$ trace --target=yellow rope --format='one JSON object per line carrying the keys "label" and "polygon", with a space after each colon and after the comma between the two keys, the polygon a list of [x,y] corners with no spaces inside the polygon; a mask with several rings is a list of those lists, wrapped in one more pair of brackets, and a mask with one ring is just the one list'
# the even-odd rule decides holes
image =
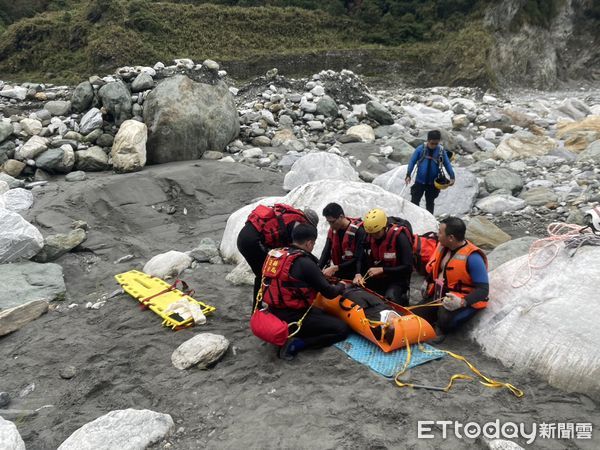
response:
{"label": "yellow rope", "polygon": [[[498,388],[505,387],[518,398],[524,397],[524,392],[509,383],[501,382],[490,378],[484,375],[472,364],[464,357],[455,353],[445,350],[440,350],[458,360],[462,361],[468,366],[470,370],[484,381],[478,380],[483,385],[490,388]],[[411,348],[407,338],[404,326],[402,326],[407,352],[407,357],[404,366],[396,375],[394,381],[398,387],[419,387],[412,383],[400,381],[399,378],[407,369],[412,356]],[[429,387],[429,388],[446,392],[450,390],[455,380],[461,379],[468,380],[474,380],[471,376],[460,374],[453,374],[447,386],[443,388]],[[427,353],[434,353],[423,347],[420,341],[422,326],[421,318],[416,315],[419,325],[419,331],[417,343],[419,349]]]}

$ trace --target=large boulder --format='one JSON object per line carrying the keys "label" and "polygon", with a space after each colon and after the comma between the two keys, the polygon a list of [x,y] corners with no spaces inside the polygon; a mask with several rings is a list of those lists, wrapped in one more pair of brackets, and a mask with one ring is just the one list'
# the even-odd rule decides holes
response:
{"label": "large boulder", "polygon": [[351,127],[347,130],[346,135],[351,136],[358,140],[360,142],[364,142],[369,143],[375,141],[375,134],[373,128],[369,125],[365,124],[356,125]]}
{"label": "large boulder", "polygon": [[591,162],[600,165],[600,140],[596,140],[591,144],[587,148],[587,149],[580,153],[577,158],[577,162]]}
{"label": "large boulder", "polygon": [[95,146],[85,150],[76,151],[76,158],[75,169],[81,171],[101,171],[109,169],[108,156],[101,147]]}
{"label": "large boulder", "polygon": [[66,293],[66,289],[63,277],[63,270],[60,265],[51,263],[45,264],[41,264],[33,262],[18,262],[20,263],[6,264],[1,266],[0,275],[0,286],[4,286],[0,291],[0,309],[6,309],[11,308],[36,300],[44,300],[49,301],[63,299]]}
{"label": "large boulder", "polygon": [[191,265],[193,260],[190,256],[184,253],[172,250],[155,256],[148,261],[143,268],[143,273],[163,279],[167,278],[176,277]]}
{"label": "large boulder", "polygon": [[520,192],[524,184],[523,180],[519,174],[510,170],[503,168],[495,169],[487,173],[485,177],[485,185],[488,192],[493,192],[500,189],[505,189],[514,194]]}
{"label": "large boulder", "polygon": [[51,116],[64,116],[68,115],[70,111],[72,106],[70,101],[55,100],[47,102],[44,106],[44,109],[50,112]]}
{"label": "large boulder", "polygon": [[43,137],[35,135],[30,138],[19,150],[18,152],[22,160],[32,159],[36,158],[48,149],[48,140]]}
{"label": "large boulder", "polygon": [[332,153],[317,152],[305,155],[296,161],[292,166],[291,170],[285,175],[283,188],[289,191],[296,187],[309,182],[320,180],[338,180],[359,181],[359,176],[348,160]]}
{"label": "large boulder", "polygon": [[42,236],[38,229],[29,223],[16,212],[11,211],[7,209],[0,209],[0,264],[12,262],[22,259],[29,259],[40,251],[43,246],[44,241]]}
{"label": "large boulder", "polygon": [[[437,231],[437,222],[433,215],[397,195],[387,191],[380,187],[367,183],[336,180],[324,180],[308,183],[300,186],[291,191],[284,197],[268,197],[255,202],[240,209],[231,214],[227,221],[220,248],[222,257],[237,263],[241,262],[243,259],[236,246],[237,237],[251,211],[260,204],[271,205],[277,202],[283,202],[299,208],[310,207],[320,214],[325,206],[331,202],[339,203],[349,217],[361,217],[372,208],[381,207],[391,216],[399,216],[410,221],[415,233],[424,233],[430,231]],[[314,255],[320,255],[325,242],[329,226],[325,220],[320,220],[318,227],[319,235],[314,251]]]}
{"label": "large boulder", "polygon": [[449,130],[453,128],[452,120],[453,112],[451,111],[443,111],[420,104],[414,105],[405,105],[401,107],[407,115],[413,118],[418,128],[422,130],[441,129],[447,129]]}
{"label": "large boulder", "polygon": [[50,149],[41,154],[36,160],[36,167],[52,174],[57,173],[68,173],[73,169],[75,162],[75,153],[72,147],[68,144],[64,144],[59,148]]}
{"label": "large boulder", "polygon": [[174,422],[170,415],[147,410],[128,409],[112,411],[84,425],[76,431],[59,446],[58,450],[107,450],[111,449],[132,450],[142,450],[164,438],[174,428]]}
{"label": "large boulder", "polygon": [[600,314],[600,302],[596,301],[600,275],[597,262],[600,258],[600,247],[583,246],[571,258],[571,250],[561,249],[553,260],[547,251],[534,256],[531,263],[544,268],[528,270],[528,256],[523,256],[500,266],[490,274],[490,305],[478,316],[471,334],[487,354],[500,360],[506,365],[520,369],[531,369],[551,384],[565,390],[583,393],[600,401],[600,378],[598,374],[598,362],[600,358],[600,329],[597,325],[597,319]]}
{"label": "large boulder", "polygon": [[0,143],[6,140],[13,132],[14,131],[12,123],[0,120]]}
{"label": "large boulder", "polygon": [[239,123],[237,110],[233,98],[226,85],[222,82],[212,85],[195,82],[182,74],[161,81],[149,94],[144,105],[144,120],[150,131],[147,146],[147,159],[150,164],[164,163],[172,161],[200,159],[206,150],[222,151],[239,133]]}
{"label": "large boulder", "polygon": [[[453,215],[460,215],[469,213],[474,204],[479,192],[479,186],[476,176],[467,169],[459,167],[454,167],[456,178],[456,184],[442,191],[435,202],[435,213],[438,215],[444,214]],[[404,181],[406,176],[407,165],[404,165],[376,177],[373,183],[408,200],[410,200],[410,186],[406,186]],[[426,202],[423,197],[422,203]]]}
{"label": "large boulder", "polygon": [[523,255],[527,254],[532,243],[538,239],[538,238],[530,236],[514,239],[503,243],[494,248],[494,250],[487,255],[489,272],[491,271],[508,261],[512,260]]}
{"label": "large boulder", "polygon": [[44,241],[44,247],[33,259],[34,261],[42,263],[53,261],[70,251],[85,241],[87,237],[86,232],[82,229],[78,228],[66,234],[58,234],[47,236]]}
{"label": "large boulder", "polygon": [[366,108],[368,117],[376,121],[382,125],[390,125],[394,124],[394,119],[392,115],[388,109],[382,104],[376,101],[370,101],[366,103]]}
{"label": "large boulder", "polygon": [[120,125],[132,116],[131,112],[132,108],[131,95],[126,85],[121,81],[114,81],[106,84],[99,89],[98,94],[104,108],[113,118],[116,124]]}
{"label": "large boulder", "polygon": [[467,224],[466,238],[479,247],[483,249],[493,249],[502,244],[511,240],[511,236],[506,233],[486,218],[481,216],[475,216],[470,219]]}
{"label": "large boulder", "polygon": [[510,212],[520,210],[525,208],[526,204],[525,200],[504,194],[494,194],[478,200],[475,206],[486,213],[496,214],[500,214],[504,212]]}
{"label": "large boulder", "polygon": [[34,198],[32,192],[29,190],[21,188],[14,188],[3,194],[4,208],[19,213],[23,213],[30,209],[34,202]]}
{"label": "large boulder", "polygon": [[111,152],[112,161],[114,170],[118,172],[134,172],[142,169],[146,163],[147,126],[143,123],[133,120],[127,120],[121,126],[115,137]]}
{"label": "large boulder", "polygon": [[80,123],[80,127],[79,131],[83,134],[88,134],[97,129],[101,128],[103,124],[103,119],[101,111],[97,108],[92,108],[82,116]]}
{"label": "large boulder", "polygon": [[2,445],[2,449],[9,450],[25,450],[26,448],[24,443],[18,431],[16,426],[11,422],[0,417],[0,442]]}

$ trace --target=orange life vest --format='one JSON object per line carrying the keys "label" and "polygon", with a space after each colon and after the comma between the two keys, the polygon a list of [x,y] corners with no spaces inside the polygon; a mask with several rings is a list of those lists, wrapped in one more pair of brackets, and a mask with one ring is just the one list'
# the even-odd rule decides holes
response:
{"label": "orange life vest", "polygon": [[263,301],[272,307],[277,308],[304,309],[308,307],[316,297],[317,291],[309,287],[303,282],[291,276],[290,272],[292,265],[296,259],[309,254],[299,248],[286,248],[288,247],[270,250],[263,266],[262,272],[263,278]]}
{"label": "orange life vest", "polygon": [[370,266],[383,267],[393,267],[398,265],[398,250],[396,246],[397,237],[403,232],[408,238],[410,244],[412,245],[412,233],[408,228],[397,224],[390,224],[387,229],[385,237],[378,243],[372,236],[368,236],[366,248],[368,253]]}
{"label": "orange life vest", "polygon": [[357,245],[356,238],[356,234],[362,225],[362,219],[348,218],[350,223],[345,232],[342,241],[340,242],[337,231],[330,228],[328,232],[328,238],[331,242],[331,260],[334,265],[338,265],[345,261],[351,260],[355,255]]}
{"label": "orange life vest", "polygon": [[287,235],[286,229],[289,224],[293,222],[305,223],[309,222],[304,213],[300,210],[289,205],[277,203],[272,207],[261,205],[257,206],[249,215],[247,221],[251,223],[264,238],[265,245],[269,248],[275,248],[284,247],[290,245],[290,236]]}
{"label": "orange life vest", "polygon": [[[474,288],[473,281],[468,271],[468,266],[467,261],[469,256],[476,252],[482,256],[487,270],[488,265],[487,258],[483,251],[467,240],[467,244],[456,251],[449,260],[445,267],[444,276],[444,283],[442,295],[450,292],[464,299]],[[435,288],[435,280],[439,277],[442,260],[449,250],[441,245],[438,245],[432,258],[427,265],[427,271],[432,277],[434,282],[430,284],[429,293],[432,294]],[[469,306],[477,309],[481,309],[487,307],[487,300],[481,300]]]}

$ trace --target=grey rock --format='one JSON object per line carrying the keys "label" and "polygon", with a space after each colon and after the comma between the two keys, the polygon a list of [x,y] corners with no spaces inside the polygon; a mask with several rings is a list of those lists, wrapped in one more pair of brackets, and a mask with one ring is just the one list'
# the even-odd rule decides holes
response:
{"label": "grey rock", "polygon": [[84,81],[77,86],[74,91],[72,97],[71,102],[73,110],[77,112],[82,112],[87,110],[92,104],[94,97],[94,91],[92,86],[89,81]]}
{"label": "grey rock", "polygon": [[218,160],[224,157],[222,152],[213,151],[209,150],[204,153],[202,158],[204,159],[211,160]]}
{"label": "grey rock", "polygon": [[60,173],[68,173],[73,167],[75,160],[74,152],[70,146],[66,146],[56,149],[49,149],[36,159],[36,166],[41,169],[51,174]]}
{"label": "grey rock", "polygon": [[44,107],[49,112],[54,116],[64,116],[68,115],[71,109],[71,102],[69,101],[54,100],[46,103]]}
{"label": "grey rock", "polygon": [[389,159],[393,161],[405,164],[409,162],[410,158],[414,152],[415,148],[402,139],[394,139],[387,142],[387,145],[391,146],[394,151],[390,154]]}
{"label": "grey rock", "polygon": [[128,409],[112,411],[93,421],[84,425],[76,431],[59,446],[58,450],[111,449],[143,450],[166,437],[174,427],[174,422],[170,415],[158,413],[148,410],[141,410]]}
{"label": "grey rock", "polygon": [[258,136],[252,139],[252,145],[254,145],[260,147],[264,147],[271,146],[271,139],[270,139],[266,136]]}
{"label": "grey rock", "polygon": [[98,128],[92,131],[83,138],[83,142],[90,143],[95,143],[98,138],[102,135],[102,129]]}
{"label": "grey rock", "polygon": [[82,181],[86,180],[86,173],[83,171],[75,171],[70,173],[65,176],[65,180],[69,182],[73,182]]}
{"label": "grey rock", "polygon": [[101,87],[98,92],[98,95],[104,108],[108,114],[112,115],[117,126],[121,125],[124,121],[129,119],[132,117],[131,112],[132,108],[131,95],[125,84],[119,80],[114,82],[111,82]]}
{"label": "grey rock", "polygon": [[538,238],[530,236],[510,240],[499,245],[491,252],[487,255],[489,270],[493,270],[506,262],[528,253],[531,244],[537,240]]}
{"label": "grey rock", "polygon": [[20,86],[12,87],[5,86],[0,92],[0,97],[4,97],[17,100],[25,100],[28,92],[26,88]]}
{"label": "grey rock", "polygon": [[152,164],[183,160],[199,159],[206,150],[223,151],[227,144],[237,137],[239,130],[238,113],[232,96],[223,82],[219,81],[214,85],[198,83],[181,74],[162,81],[151,91],[146,100],[144,110],[144,120],[149,129],[149,138],[147,144],[147,153],[148,163]]}
{"label": "grey rock", "polygon": [[485,177],[485,183],[487,191],[491,193],[499,189],[506,189],[514,194],[519,192],[523,187],[523,181],[520,175],[507,169],[501,168],[499,169],[495,169],[489,172]]}
{"label": "grey rock", "polygon": [[75,152],[76,154],[75,170],[92,171],[101,171],[109,168],[107,154],[99,147],[95,146],[88,149]]}
{"label": "grey rock", "polygon": [[600,140],[596,140],[589,145],[583,152],[581,152],[577,158],[577,162],[588,162],[596,164],[600,164]]}
{"label": "grey rock", "polygon": [[337,117],[338,113],[338,107],[335,101],[329,96],[325,95],[317,102],[316,107],[316,114],[320,114],[326,117]]}
{"label": "grey rock", "polygon": [[101,147],[105,148],[109,148],[112,147],[114,141],[114,137],[110,134],[104,133],[99,136],[96,140],[96,144]]}
{"label": "grey rock", "polygon": [[77,371],[75,367],[70,365],[67,366],[62,368],[61,368],[59,372],[59,376],[64,379],[70,379],[74,377],[76,375]]}
{"label": "grey rock", "polygon": [[4,392],[0,392],[0,408],[4,408],[6,406],[10,403],[10,397],[8,393]]}
{"label": "grey rock", "polygon": [[34,261],[42,263],[53,261],[72,250],[86,240],[87,236],[86,232],[81,229],[76,229],[66,234],[57,234],[46,237],[44,241],[44,247],[33,259]]}
{"label": "grey rock", "polygon": [[132,92],[141,92],[150,89],[154,87],[154,81],[152,77],[148,73],[142,72],[135,78],[131,85]]}
{"label": "grey rock", "polygon": [[366,105],[367,113],[368,117],[376,121],[382,125],[389,125],[394,124],[394,120],[392,115],[386,107],[380,103],[376,101],[369,101]]}
{"label": "grey rock", "polygon": [[556,202],[558,200],[558,196],[551,189],[544,187],[535,187],[528,190],[522,192],[519,197],[524,200],[528,205],[535,206],[541,206]]}
{"label": "grey rock", "polygon": [[20,155],[21,159],[25,160],[30,159],[34,159],[44,152],[48,147],[48,139],[38,136],[32,136],[20,149],[18,152]]}
{"label": "grey rock", "polygon": [[[64,134],[63,138],[66,140],[72,141],[76,144],[76,143],[83,140],[83,135],[80,133],[71,130]],[[55,146],[53,141],[50,146]],[[74,148],[76,148],[76,145],[75,146]]]}
{"label": "grey rock", "polygon": [[4,141],[12,134],[14,129],[12,123],[8,123],[4,121],[0,120],[0,143]]}
{"label": "grey rock", "polygon": [[10,189],[19,188],[24,186],[24,182],[21,180],[16,179],[13,177],[5,173],[0,172],[0,181],[3,181],[7,183]]}
{"label": "grey rock", "polygon": [[487,213],[496,214],[507,212],[516,211],[522,209],[526,206],[526,202],[522,199],[517,198],[506,194],[494,194],[479,200],[474,206]]}
{"label": "grey rock", "polygon": [[7,141],[0,145],[0,165],[7,161],[7,160],[12,159],[14,158],[15,150],[16,147],[13,141]]}
{"label": "grey rock", "polygon": [[3,265],[0,271],[0,285],[5,286],[0,292],[0,309],[12,308],[36,300],[44,300],[48,301],[59,300],[63,300],[66,293],[66,289],[63,277],[63,270],[61,266],[57,264],[41,264],[33,262],[22,262],[18,263],[8,264]]}
{"label": "grey rock", "polygon": [[209,238],[203,238],[200,242],[200,244],[190,252],[190,256],[199,262],[208,262],[212,257],[219,256],[219,252],[217,244],[213,239]]}

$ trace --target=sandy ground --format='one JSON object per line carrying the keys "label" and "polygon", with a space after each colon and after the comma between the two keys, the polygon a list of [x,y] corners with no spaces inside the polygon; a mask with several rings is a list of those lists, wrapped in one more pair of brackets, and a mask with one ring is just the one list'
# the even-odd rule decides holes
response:
{"label": "sandy ground", "polygon": [[[482,439],[442,439],[438,427],[435,440],[417,440],[417,420],[451,420],[485,422],[499,419],[501,423],[592,422],[596,431],[593,440],[539,440],[530,448],[600,448],[599,405],[584,395],[567,393],[554,388],[531,374],[510,369],[483,355],[477,345],[459,336],[449,338],[439,347],[463,354],[487,375],[513,383],[527,393],[521,400],[504,390],[488,389],[474,382],[459,382],[450,393],[402,389],[354,361],[335,348],[305,352],[290,363],[277,360],[274,348],[252,337],[247,325],[251,307],[251,286],[236,287],[223,280],[233,266],[203,264],[184,277],[201,298],[218,308],[206,325],[177,332],[161,327],[159,318],[149,311],[140,312],[136,301],[123,294],[109,300],[100,310],[87,310],[83,305],[117,289],[113,274],[141,267],[152,255],[172,250],[190,251],[204,236],[220,239],[229,213],[259,196],[282,194],[282,175],[234,164],[205,161],[170,164],[147,168],[142,173],[125,175],[97,174],[84,183],[55,182],[36,194],[36,203],[28,217],[47,234],[67,230],[72,220],[87,220],[91,230],[81,252],[67,254],[58,261],[64,268],[69,298],[47,314],[19,331],[0,339],[0,390],[12,394],[11,409],[33,410],[51,404],[32,417],[21,417],[15,420],[28,449],[54,449],[80,426],[112,410],[128,408],[145,408],[172,415],[177,431],[166,441],[176,449],[213,448],[419,448],[485,448]],[[200,332],[222,333],[232,343],[224,358],[209,370],[180,371],[171,365],[171,352],[181,343]],[[448,358],[414,368],[406,375],[418,383],[444,385],[452,374],[466,371],[461,364]],[[60,369],[73,365],[77,374],[67,381],[59,376]],[[136,257],[127,263],[113,264],[116,259],[131,253]],[[19,392],[34,382],[35,391],[19,399]],[[173,216],[160,211],[159,207],[176,206]],[[79,303],[78,308],[66,309],[70,303]],[[165,448],[165,441],[152,448]]]}

